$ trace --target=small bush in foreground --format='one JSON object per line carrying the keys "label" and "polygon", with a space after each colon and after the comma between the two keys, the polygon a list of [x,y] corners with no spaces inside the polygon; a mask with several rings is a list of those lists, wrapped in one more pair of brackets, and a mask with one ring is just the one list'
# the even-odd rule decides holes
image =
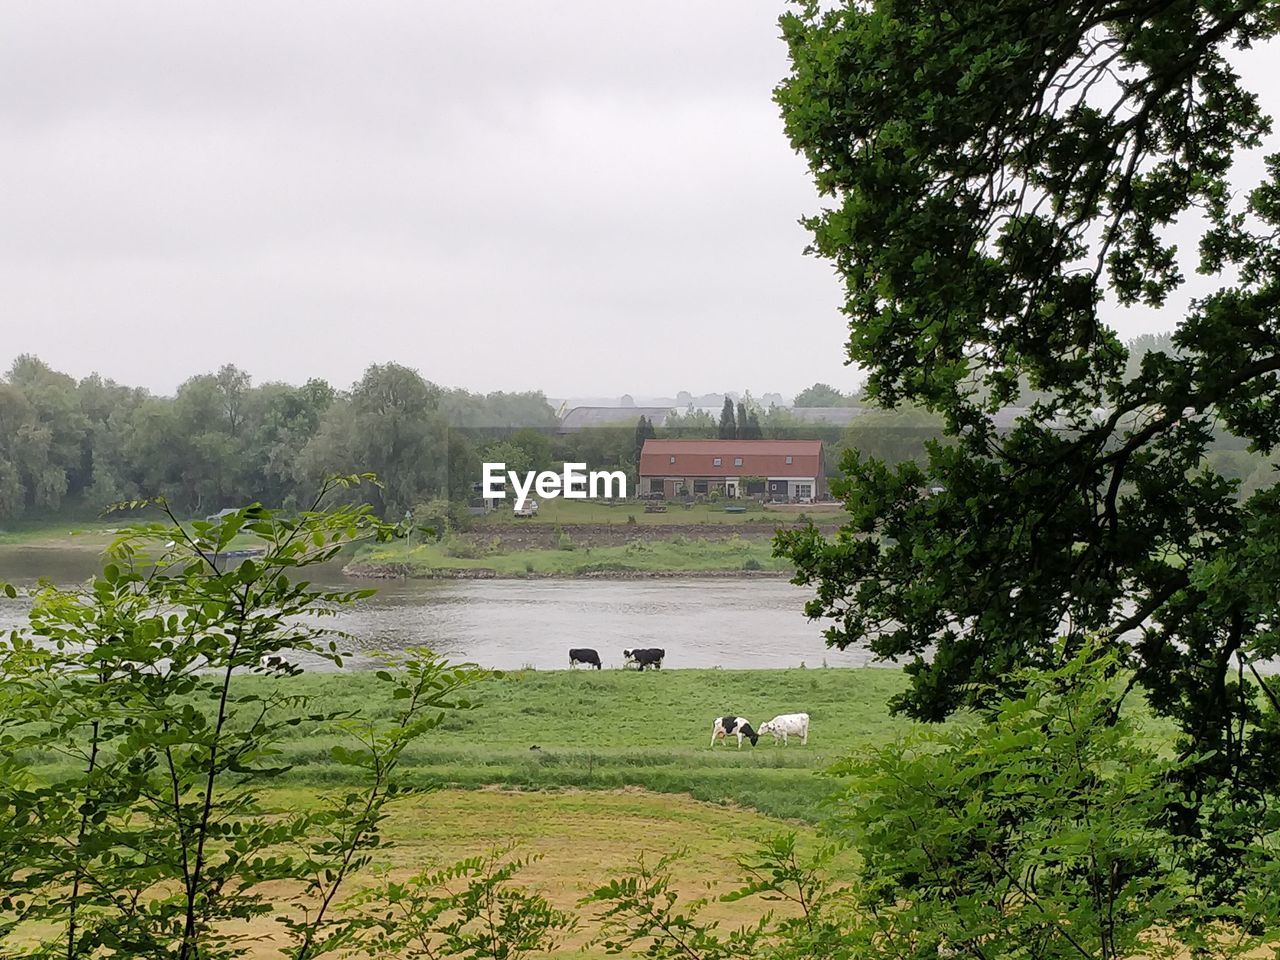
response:
{"label": "small bush in foreground", "polygon": [[[330,484],[311,509],[291,518],[253,505],[185,528],[165,508],[168,521],[129,529],[111,545],[103,572],[84,590],[41,589],[31,613],[31,635],[16,630],[0,642],[0,945],[5,960],[112,957],[219,960],[247,955],[255,944],[236,928],[256,919],[276,918],[293,960],[308,960],[346,947],[364,919],[339,912],[339,895],[382,843],[380,826],[391,803],[408,793],[399,776],[403,752],[455,710],[471,707],[462,691],[490,673],[450,665],[425,652],[410,652],[375,677],[390,690],[391,710],[366,715],[359,704],[317,712],[310,698],[289,688],[301,654],[341,664],[340,639],[323,629],[323,615],[370,593],[315,588],[295,577],[300,569],[329,560],[358,539],[385,539],[397,533],[361,506],[321,510],[324,493],[360,478]],[[258,791],[286,771],[278,748],[287,731],[305,721],[333,735],[328,761],[347,770],[350,787],[306,810],[268,810]],[[65,776],[40,780],[14,757],[37,748],[63,757]],[[255,546],[254,556],[231,554],[230,545],[249,537]],[[279,682],[245,684],[253,674]]]}

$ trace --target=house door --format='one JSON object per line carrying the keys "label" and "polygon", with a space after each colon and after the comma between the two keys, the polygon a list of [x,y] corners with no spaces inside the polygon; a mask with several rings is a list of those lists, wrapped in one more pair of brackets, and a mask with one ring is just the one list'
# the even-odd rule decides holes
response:
{"label": "house door", "polygon": [[736,481],[726,481],[726,497],[731,499],[738,497],[738,485]]}

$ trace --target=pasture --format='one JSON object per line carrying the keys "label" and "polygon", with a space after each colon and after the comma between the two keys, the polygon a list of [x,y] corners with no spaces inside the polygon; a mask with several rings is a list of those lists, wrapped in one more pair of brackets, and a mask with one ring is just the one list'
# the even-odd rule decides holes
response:
{"label": "pasture", "polygon": [[[823,668],[779,670],[597,670],[518,671],[480,685],[474,693],[478,708],[445,714],[443,724],[412,748],[406,759],[405,780],[416,786],[475,789],[493,787],[545,790],[568,788],[603,790],[638,788],[734,807],[749,807],[773,818],[814,823],[822,817],[822,799],[833,787],[820,773],[848,752],[887,742],[910,729],[910,722],[887,715],[886,700],[905,683],[898,670]],[[385,685],[368,672],[310,673],[281,681],[249,676],[238,682],[240,692],[275,684],[315,697],[305,712],[341,711],[356,703],[378,715],[391,713]],[[330,751],[342,741],[304,722],[288,731],[280,759],[292,768],[275,782],[290,788],[326,789],[348,783],[352,770],[334,762]],[[809,712],[812,722],[809,746],[775,744],[764,736],[757,747],[709,746],[713,719],[725,713],[741,714],[757,726],[778,713]],[[50,776],[58,776],[59,757],[34,754],[27,759]]]}
{"label": "pasture", "polygon": [[[730,927],[756,917],[759,905],[721,903],[715,897],[736,887],[737,859],[750,853],[759,839],[794,831],[803,843],[816,842],[816,825],[825,815],[824,799],[837,785],[823,773],[836,759],[890,742],[913,729],[912,722],[888,715],[887,702],[906,682],[895,669],[816,667],[777,670],[722,670],[718,669],[514,671],[474,687],[475,708],[451,713],[407,755],[403,780],[429,791],[397,803],[385,829],[390,844],[377,852],[376,867],[397,879],[499,847],[513,846],[517,855],[541,857],[515,881],[542,893],[557,907],[570,909],[593,888],[626,872],[641,855],[649,862],[677,850],[685,854],[672,870],[676,889],[687,898],[712,896],[707,915]],[[305,723],[290,729],[277,759],[292,766],[263,795],[269,807],[298,808],[353,785],[352,771],[330,756],[339,739]],[[305,712],[341,711],[356,703],[373,714],[390,715],[387,685],[368,672],[331,672],[281,679],[243,677],[238,692],[275,687],[313,698]],[[812,723],[809,746],[781,746],[765,735],[757,746],[709,745],[713,720],[722,714],[741,713],[757,727],[775,714],[809,712]],[[586,923],[552,956],[607,957],[599,947],[583,949],[596,929],[590,908],[577,911]],[[277,956],[279,930],[271,921],[254,921],[255,957]],[[59,761],[50,754],[27,757],[46,776],[57,777]],[[1152,726],[1150,735],[1166,738],[1168,729]]]}
{"label": "pasture", "polygon": [[[888,716],[886,702],[905,682],[894,669],[814,669],[776,670],[632,670],[520,671],[489,683],[477,692],[480,708],[446,715],[442,728],[425,738],[409,756],[408,779],[415,784],[473,788],[499,786],[538,790],[556,788],[614,789],[636,787],[663,793],[680,793],[707,802],[752,808],[772,817],[812,822],[821,818],[821,800],[832,788],[819,773],[850,751],[887,742],[910,729],[910,722]],[[721,714],[738,713],[758,725],[778,713],[808,711],[812,724],[809,745],[775,746],[771,737],[762,738],[757,747],[709,746],[712,721]],[[346,773],[328,757],[334,741],[299,727],[283,747],[293,783],[319,785],[341,783]],[[383,686],[366,673],[309,675],[286,682],[315,694],[318,708],[339,710],[349,702],[376,703]]]}

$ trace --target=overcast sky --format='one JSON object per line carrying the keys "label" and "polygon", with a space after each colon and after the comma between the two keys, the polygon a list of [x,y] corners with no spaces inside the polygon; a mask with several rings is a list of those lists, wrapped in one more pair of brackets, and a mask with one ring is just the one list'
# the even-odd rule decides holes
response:
{"label": "overcast sky", "polygon": [[[748,389],[789,393],[820,379],[848,390],[859,378],[842,364],[845,325],[837,310],[840,288],[828,265],[801,255],[807,236],[795,221],[817,205],[804,165],[787,146],[770,92],[787,68],[773,4],[754,0],[664,0],[626,5],[597,0],[431,4],[420,2],[12,2],[0,5],[0,365],[27,351],[78,377],[93,372],[167,393],[186,377],[232,361],[262,380],[323,377],[344,388],[371,362],[401,361],[439,383],[479,390],[541,388],[554,397]],[[1280,90],[1280,71],[1256,54],[1243,66],[1255,89]],[[1126,335],[1169,326],[1146,314],[1123,320]]]}

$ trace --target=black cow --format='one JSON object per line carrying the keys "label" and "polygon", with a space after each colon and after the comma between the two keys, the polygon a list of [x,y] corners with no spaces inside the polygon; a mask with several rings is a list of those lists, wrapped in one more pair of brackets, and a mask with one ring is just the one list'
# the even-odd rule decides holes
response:
{"label": "black cow", "polygon": [[642,648],[622,651],[625,663],[636,666],[641,671],[650,666],[656,669],[661,669],[662,663],[665,656],[665,650],[661,648]]}
{"label": "black cow", "polygon": [[602,669],[602,664],[597,651],[591,648],[569,648],[569,661],[571,668],[575,667],[580,664],[593,666],[597,669]]}
{"label": "black cow", "polygon": [[740,749],[744,738],[749,739],[753,748],[757,744],[759,736],[745,718],[733,715],[727,715],[718,718],[714,721],[710,746],[714,747],[718,740],[723,740],[726,736],[736,735],[739,749]]}

